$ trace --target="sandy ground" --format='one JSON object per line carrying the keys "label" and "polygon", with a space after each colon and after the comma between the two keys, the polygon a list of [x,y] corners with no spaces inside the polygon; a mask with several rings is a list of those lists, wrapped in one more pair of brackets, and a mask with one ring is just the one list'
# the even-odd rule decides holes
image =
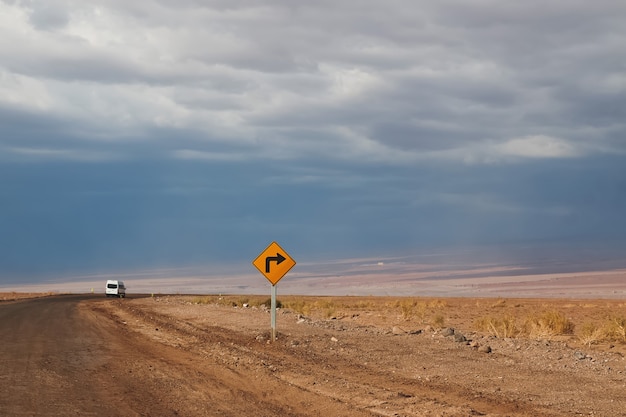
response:
{"label": "sandy ground", "polygon": [[[626,302],[617,300],[348,297],[279,297],[280,302],[293,307],[280,309],[277,322],[278,340],[271,344],[269,335],[270,317],[265,307],[253,307],[263,300],[252,297],[189,297],[173,296],[110,303],[102,302],[101,306],[131,329],[157,342],[196,354],[213,364],[252,377],[261,374],[276,383],[337,401],[337,407],[326,412],[332,415],[416,416],[526,415],[530,416],[573,415],[626,416],[626,337],[584,339],[584,329],[593,324],[595,330],[609,324],[609,317],[626,318]],[[520,334],[525,321],[548,313],[557,313],[573,325],[568,334]],[[520,333],[497,337],[491,330],[477,330],[477,323],[486,318],[500,319],[512,316]],[[293,398],[291,415],[319,415],[305,403]]]}
{"label": "sandy ground", "polygon": [[[113,299],[95,296],[55,296],[29,301],[0,302],[3,330],[14,335],[2,348],[0,411],[5,415],[45,415],[168,416],[238,416],[244,414],[263,416],[569,416],[579,415],[626,416],[626,338],[615,326],[626,322],[626,301],[613,299],[382,297],[312,297],[279,295],[278,301],[284,306],[277,311],[277,339],[272,343],[267,296],[178,295]],[[560,320],[568,325],[552,333]]]}

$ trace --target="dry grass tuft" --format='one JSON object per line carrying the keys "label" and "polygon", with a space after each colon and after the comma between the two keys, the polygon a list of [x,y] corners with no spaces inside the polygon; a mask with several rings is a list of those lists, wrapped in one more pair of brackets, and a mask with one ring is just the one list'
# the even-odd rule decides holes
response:
{"label": "dry grass tuft", "polygon": [[584,323],[581,327],[578,336],[579,341],[589,347],[594,344],[596,344],[605,339],[606,335],[606,331],[603,327],[599,327],[595,324],[591,323]]}
{"label": "dry grass tuft", "polygon": [[420,301],[409,299],[402,299],[394,302],[391,306],[399,309],[402,319],[406,321],[413,319],[416,319],[423,323],[427,322],[426,318],[429,313],[435,314],[437,311],[450,307],[446,300],[437,299],[429,301]]}
{"label": "dry grass tuft", "polygon": [[506,300],[501,298],[499,299],[493,303],[491,307],[497,308],[501,308],[506,306]]}
{"label": "dry grass tuft", "polygon": [[[196,296],[198,297],[194,297],[189,301],[193,304],[202,305],[215,303],[215,297],[211,296]],[[152,296],[154,297],[154,293]]]}
{"label": "dry grass tuft", "polygon": [[614,316],[609,318],[606,328],[606,334],[609,339],[624,342],[626,343],[626,317],[620,316]]}
{"label": "dry grass tuft", "polygon": [[437,309],[443,309],[449,307],[448,301],[440,299],[434,299],[436,300],[432,300],[428,305],[430,308]]}
{"label": "dry grass tuft", "polygon": [[413,317],[414,313],[414,310],[417,304],[414,300],[401,300],[403,301],[399,302],[399,306],[401,311],[402,318],[405,320],[409,320]]}
{"label": "dry grass tuft", "polygon": [[544,311],[544,312],[531,316],[527,318],[523,328],[525,333],[531,338],[548,338],[559,335],[564,335],[573,334],[574,324],[560,312],[556,311]]}
{"label": "dry grass tuft", "polygon": [[490,316],[477,319],[474,323],[476,330],[486,332],[499,338],[509,338],[516,337],[519,333],[516,323],[516,318],[511,315],[507,315],[501,318],[499,318]]}
{"label": "dry grass tuft", "polygon": [[299,314],[306,316],[310,315],[313,307],[312,304],[301,299],[294,299],[284,303],[285,308],[287,308]]}
{"label": "dry grass tuft", "polygon": [[[544,311],[537,314],[527,317],[520,328],[517,323],[517,318],[511,314],[504,314],[500,316],[490,316],[480,317],[474,321],[474,326],[477,331],[485,332],[500,338],[512,338],[522,336],[526,336],[530,338],[550,338],[559,335],[568,335],[573,334],[574,324],[560,312],[556,311]],[[500,306],[503,302],[498,302],[493,306]]]}

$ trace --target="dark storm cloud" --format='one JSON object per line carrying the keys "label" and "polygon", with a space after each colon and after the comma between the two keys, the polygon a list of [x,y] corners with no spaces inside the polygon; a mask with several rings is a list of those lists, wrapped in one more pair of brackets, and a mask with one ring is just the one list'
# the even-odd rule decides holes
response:
{"label": "dark storm cloud", "polygon": [[624,189],[626,146],[625,7],[622,1],[489,2],[435,2],[383,1],[294,3],[286,1],[108,1],[47,1],[0,2],[0,217],[1,276],[52,269],[64,271],[203,263],[227,257],[246,259],[274,238],[302,253],[355,253],[408,250],[420,245],[548,239],[618,237],[626,233]]}

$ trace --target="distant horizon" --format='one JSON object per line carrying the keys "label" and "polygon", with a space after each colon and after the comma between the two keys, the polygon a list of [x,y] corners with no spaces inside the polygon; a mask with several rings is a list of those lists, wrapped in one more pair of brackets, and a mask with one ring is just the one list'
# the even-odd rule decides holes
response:
{"label": "distant horizon", "polygon": [[[512,251],[493,247],[442,249],[427,251],[418,254],[389,256],[318,260],[296,259],[297,265],[279,283],[280,290],[303,295],[403,295],[413,295],[426,288],[427,293],[454,296],[476,296],[484,288],[495,287],[484,292],[482,296],[502,296],[498,289],[513,285],[520,286],[516,291],[530,291],[526,296],[534,295],[528,283],[544,282],[534,291],[542,290],[548,296],[567,296],[568,276],[571,280],[572,296],[580,296],[580,278],[592,280],[585,284],[595,289],[588,294],[600,297],[626,297],[626,259],[623,248],[614,248],[583,246],[573,247],[551,243],[543,245],[511,245]],[[26,290],[88,292],[93,288],[96,293],[103,292],[103,283],[108,279],[124,280],[130,292],[199,294],[204,293],[245,294],[262,294],[269,291],[269,282],[251,266],[251,262],[222,265],[218,268],[209,266],[192,266],[111,271],[51,277],[28,281],[0,282],[0,291]],[[559,293],[550,295],[543,286],[553,280],[559,281]],[[619,284],[612,291],[602,279],[609,278]],[[623,277],[616,281],[614,276]],[[606,289],[598,292],[602,286]]]}
{"label": "distant horizon", "polygon": [[[439,245],[425,246],[409,250],[387,251],[374,255],[370,251],[354,252],[349,256],[339,257],[326,253],[317,253],[309,256],[282,245],[291,254],[296,254],[298,266],[307,268],[327,269],[326,264],[336,265],[352,259],[368,259],[372,261],[385,261],[389,259],[418,259],[424,257],[432,261],[441,258],[456,264],[470,265],[474,262],[490,262],[496,264],[504,262],[538,263],[537,269],[545,268],[555,263],[565,271],[572,268],[563,264],[565,260],[574,261],[576,270],[584,269],[603,270],[601,262],[609,263],[606,268],[611,269],[616,264],[626,266],[626,238],[622,240],[582,242],[572,241],[541,240],[518,242],[487,243],[474,245]],[[0,285],[15,283],[35,283],[40,280],[77,279],[93,276],[126,275],[143,275],[154,273],[161,276],[169,271],[187,271],[191,273],[215,273],[229,275],[254,271],[250,263],[258,253],[250,252],[247,258],[232,258],[221,261],[209,260],[205,263],[157,265],[114,266],[95,268],[66,268],[60,271],[50,270],[33,274],[8,274],[4,271],[0,271]],[[259,253],[264,248],[260,246]]]}

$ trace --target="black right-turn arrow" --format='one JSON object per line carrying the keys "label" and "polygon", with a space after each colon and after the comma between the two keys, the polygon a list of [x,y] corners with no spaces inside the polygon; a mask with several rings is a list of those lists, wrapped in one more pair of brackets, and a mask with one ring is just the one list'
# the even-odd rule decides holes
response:
{"label": "black right-turn arrow", "polygon": [[287,259],[284,256],[279,253],[277,253],[275,257],[269,257],[271,256],[266,257],[265,262],[265,271],[266,273],[270,273],[270,262],[275,261],[278,266],[281,263]]}

